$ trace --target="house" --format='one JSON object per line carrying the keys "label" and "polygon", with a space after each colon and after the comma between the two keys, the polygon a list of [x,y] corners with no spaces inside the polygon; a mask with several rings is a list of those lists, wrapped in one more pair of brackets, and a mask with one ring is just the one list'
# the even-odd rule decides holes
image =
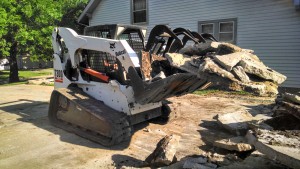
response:
{"label": "house", "polygon": [[253,49],[265,64],[281,73],[285,74],[288,78],[281,86],[285,87],[300,88],[300,0],[249,0],[245,1],[229,0],[184,0],[117,0],[90,0],[88,4],[80,16],[77,22],[87,25],[93,26],[95,25],[120,23],[125,24],[133,24],[146,26],[150,31],[156,24],[167,24],[172,28],[183,27],[194,31],[211,33],[219,40],[234,43],[243,48]]}
{"label": "house", "polygon": [[53,67],[53,62],[49,60],[46,61],[41,59],[33,60],[31,60],[29,55],[22,55],[18,56],[17,60],[18,68],[21,69],[32,69],[45,68],[49,68]]}
{"label": "house", "polygon": [[9,63],[8,59],[4,58],[6,59],[1,59],[0,62],[0,70],[9,70]]}
{"label": "house", "polygon": [[[46,60],[39,59],[34,61],[30,59],[30,56],[26,55],[20,55],[17,57],[17,61],[18,69],[30,69],[45,68],[49,68],[53,67],[53,62],[49,60],[45,61]],[[8,59],[5,58],[5,59],[0,60],[0,70],[10,70],[10,67]]]}

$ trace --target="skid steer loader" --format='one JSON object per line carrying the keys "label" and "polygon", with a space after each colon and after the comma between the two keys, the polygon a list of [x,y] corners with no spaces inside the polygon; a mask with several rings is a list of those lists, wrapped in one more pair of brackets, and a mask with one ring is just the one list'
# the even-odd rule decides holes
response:
{"label": "skid steer loader", "polygon": [[[164,54],[168,52],[176,52],[183,47],[189,40],[195,43],[202,43],[210,39],[215,40],[208,35],[201,35],[182,28],[178,28],[173,31],[168,27],[164,25],[158,25],[150,32],[147,44],[145,46],[145,41],[146,29],[138,26],[114,24],[116,25],[108,25],[94,26],[85,28],[84,35],[79,35],[71,29],[61,27],[54,30],[52,34],[52,43],[54,51],[54,73],[55,89],[51,96],[48,115],[51,123],[56,126],[106,146],[114,145],[126,140],[130,139],[133,131],[133,125],[143,122],[147,120],[167,114],[163,101],[167,98],[193,92],[199,88],[207,86],[207,81],[204,79],[200,79],[195,75],[172,68],[168,65],[168,61],[164,59]],[[145,73],[146,69],[157,70]],[[155,61],[154,56],[162,58]],[[151,64],[144,64],[145,60]]]}

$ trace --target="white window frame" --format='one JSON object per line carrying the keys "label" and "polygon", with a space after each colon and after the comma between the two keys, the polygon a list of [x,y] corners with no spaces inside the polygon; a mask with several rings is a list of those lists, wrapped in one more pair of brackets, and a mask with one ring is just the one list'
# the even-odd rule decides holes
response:
{"label": "white window frame", "polygon": [[214,26],[215,28],[214,23],[202,23],[204,24],[200,24],[201,26],[201,30],[202,28],[202,26],[205,25],[213,25],[213,30],[212,34],[214,34],[215,33]]}
{"label": "white window frame", "polygon": [[[234,41],[235,37],[235,22],[233,21],[227,21],[223,22],[219,22],[219,29],[218,33],[220,36],[220,33],[232,33],[232,35],[233,33],[232,40],[228,42],[230,42]],[[221,24],[224,23],[232,23],[233,24],[233,28],[232,32],[221,32]]]}
{"label": "white window frame", "polygon": [[[198,23],[198,31],[201,35],[202,31],[202,25],[209,24],[213,24],[213,35],[218,41],[220,36],[220,22],[221,23],[225,23],[232,22],[233,24],[233,32],[228,32],[229,33],[233,33],[233,40],[231,41],[226,41],[230,43],[236,44],[237,40],[237,18],[230,18],[228,19],[220,19],[216,20],[200,21]],[[227,33],[225,32],[221,32],[222,33]]]}
{"label": "white window frame", "polygon": [[[131,23],[137,25],[143,25],[148,24],[148,0],[144,0],[146,1],[146,8],[141,10],[138,10],[134,11],[134,0],[131,0]],[[134,12],[144,11],[145,10],[146,12],[146,20],[145,22],[141,22],[135,23],[134,20]]]}

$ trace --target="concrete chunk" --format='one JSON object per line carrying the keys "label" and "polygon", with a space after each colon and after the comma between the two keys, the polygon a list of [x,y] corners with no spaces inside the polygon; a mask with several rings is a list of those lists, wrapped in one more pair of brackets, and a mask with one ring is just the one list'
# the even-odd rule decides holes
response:
{"label": "concrete chunk", "polygon": [[245,83],[249,83],[250,81],[249,77],[247,75],[244,70],[241,66],[237,66],[232,69],[233,70],[233,74],[238,77],[241,81],[241,82]]}
{"label": "concrete chunk", "polygon": [[241,84],[241,85],[245,91],[252,93],[259,96],[271,96],[269,97],[276,96],[278,93],[278,86],[274,83],[267,81],[265,82],[255,82],[245,83]]}
{"label": "concrete chunk", "polygon": [[286,109],[285,113],[290,114],[297,118],[298,119],[300,119],[300,105],[293,104],[288,102],[283,101],[282,104],[282,106]]}
{"label": "concrete chunk", "polygon": [[287,168],[287,167],[283,165],[278,163],[277,161],[269,159],[262,154],[257,151],[254,151],[251,155],[246,158],[245,160],[232,163],[226,166],[223,166],[217,169],[280,169]]}
{"label": "concrete chunk", "polygon": [[176,53],[166,53],[165,57],[167,58],[171,65],[182,70],[195,74],[197,74],[198,70],[198,67],[193,66],[189,63],[193,60],[191,58],[186,56],[182,54]]}
{"label": "concrete chunk", "polygon": [[247,111],[238,111],[236,112],[223,114],[218,116],[217,120],[219,124],[223,125],[222,126],[233,134],[238,135],[245,135],[248,129],[248,124],[246,123],[253,120],[253,116]]}
{"label": "concrete chunk", "polygon": [[199,70],[199,75],[200,75],[204,72],[209,73],[213,73],[218,75],[219,76],[227,78],[233,81],[238,81],[234,76],[233,74],[223,69],[219,66],[212,60],[210,58],[206,58],[202,64],[200,65]]}
{"label": "concrete chunk", "polygon": [[219,140],[215,141],[213,145],[217,147],[218,147],[229,150],[234,151],[239,151],[239,152],[252,150],[253,148],[253,146],[249,144],[247,144],[247,140],[243,137],[239,136],[238,137],[234,137],[232,138]]}
{"label": "concrete chunk", "polygon": [[175,156],[176,150],[179,144],[180,136],[174,135],[168,135],[170,136],[166,136],[158,142],[156,149],[145,159],[146,162],[152,166],[158,167],[162,166],[169,165],[176,159]]}
{"label": "concrete chunk", "polygon": [[246,59],[242,59],[239,63],[239,64],[245,71],[247,73],[255,75],[261,78],[266,80],[270,80],[278,84],[279,84],[283,83],[286,79],[286,76],[283,75],[267,67],[261,62],[255,61],[256,60]]}
{"label": "concrete chunk", "polygon": [[218,45],[219,47],[220,42],[206,42],[208,43],[203,43],[192,45],[194,46],[189,46],[182,48],[179,52],[179,53],[189,55],[189,56],[196,55],[201,56],[206,55],[207,52],[216,52],[218,49]]}
{"label": "concrete chunk", "polygon": [[237,65],[246,53],[244,52],[235,52],[237,53],[233,53],[225,55],[215,55],[213,56],[216,62],[218,63],[228,71],[231,71],[233,67]]}
{"label": "concrete chunk", "polygon": [[300,96],[299,96],[295,94],[287,93],[283,93],[282,96],[284,100],[295,103],[300,104]]}
{"label": "concrete chunk", "polygon": [[289,131],[295,133],[291,133],[283,131],[276,131],[258,130],[256,133],[256,137],[253,132],[249,130],[246,136],[247,139],[249,143],[254,145],[257,150],[264,154],[270,159],[275,159],[279,161],[283,164],[289,167],[294,168],[299,168],[300,164],[300,145],[299,147],[300,142],[299,133],[297,135],[297,131]]}
{"label": "concrete chunk", "polygon": [[241,48],[235,45],[228,43],[224,43],[224,42],[218,45],[217,55],[225,55],[237,52],[241,52],[242,50]]}

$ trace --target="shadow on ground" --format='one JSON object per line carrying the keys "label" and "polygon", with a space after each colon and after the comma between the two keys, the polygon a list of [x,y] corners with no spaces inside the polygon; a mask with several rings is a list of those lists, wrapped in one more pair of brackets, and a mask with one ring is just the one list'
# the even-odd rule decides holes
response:
{"label": "shadow on ground", "polygon": [[124,142],[121,144],[115,146],[109,147],[105,147],[99,144],[80,137],[74,134],[65,131],[61,129],[51,125],[49,121],[47,116],[48,112],[49,103],[47,102],[36,101],[24,99],[20,99],[15,101],[10,102],[0,103],[0,110],[5,111],[5,113],[9,113],[17,115],[21,117],[16,120],[27,123],[31,123],[36,126],[43,129],[48,131],[56,135],[59,135],[61,141],[92,148],[106,149],[113,150],[121,150],[126,149],[129,145],[130,141]]}
{"label": "shadow on ground", "polygon": [[126,155],[116,154],[112,156],[112,160],[114,161],[114,167],[116,167],[116,169],[119,169],[123,167],[136,167],[140,168],[143,167],[147,167],[147,163],[144,162],[144,161],[137,159],[133,157],[131,157]]}

